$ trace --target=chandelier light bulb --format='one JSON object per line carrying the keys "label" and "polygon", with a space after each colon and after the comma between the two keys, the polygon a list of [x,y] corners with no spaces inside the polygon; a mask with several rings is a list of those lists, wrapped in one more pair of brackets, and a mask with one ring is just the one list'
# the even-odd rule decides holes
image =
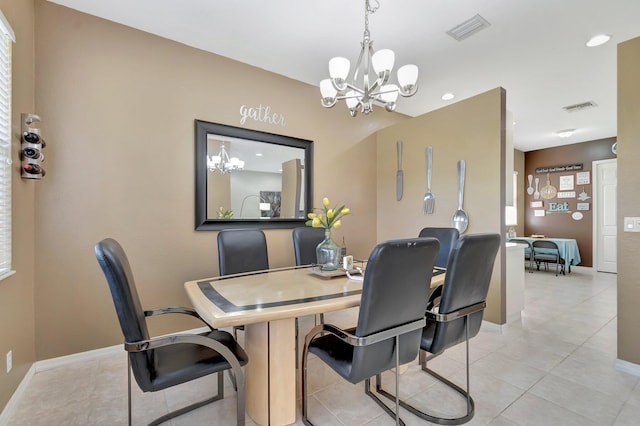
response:
{"label": "chandelier light bulb", "polygon": [[323,106],[328,107],[334,106],[337,100],[336,98],[338,93],[331,80],[332,79],[325,79],[320,82],[320,89],[322,98],[322,102]]}
{"label": "chandelier light bulb", "polygon": [[341,57],[333,57],[329,62],[329,72],[330,76],[338,85],[342,85],[346,80],[348,76],[350,68],[350,62],[347,58]]}
{"label": "chandelier light bulb", "polygon": [[397,73],[398,81],[403,92],[408,93],[414,94],[417,89],[418,69],[416,65],[412,64],[408,64],[403,66],[398,69]]}
{"label": "chandelier light bulb", "polygon": [[381,94],[381,98],[384,103],[394,103],[397,101],[399,93],[398,89],[399,89],[397,85],[393,84],[388,84],[383,86],[382,86],[380,90]]}
{"label": "chandelier light bulb", "polygon": [[380,78],[384,78],[386,74],[390,73],[393,68],[395,60],[395,55],[393,51],[389,49],[381,49],[373,54],[372,59],[372,64],[373,68],[376,73]]}

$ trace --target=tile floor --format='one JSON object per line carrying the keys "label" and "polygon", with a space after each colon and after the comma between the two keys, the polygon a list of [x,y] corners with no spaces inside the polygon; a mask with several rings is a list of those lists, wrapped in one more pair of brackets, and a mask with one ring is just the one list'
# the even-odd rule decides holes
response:
{"label": "tile floor", "polygon": [[[471,342],[471,385],[476,404],[476,415],[469,424],[500,426],[527,425],[640,425],[640,378],[614,370],[616,355],[616,275],[592,272],[591,268],[574,267],[570,275],[556,277],[550,271],[526,274],[526,306],[520,321],[512,322],[504,332],[482,330]],[[36,374],[9,420],[9,425],[126,425],[126,357],[119,354],[67,367],[61,367]],[[390,425],[395,423],[363,393],[363,385],[350,385],[316,359],[310,359],[310,418],[318,425]],[[171,409],[215,391],[214,380],[207,378],[155,394],[134,393],[134,425],[143,424]],[[401,377],[401,394],[417,405],[448,414],[463,413],[464,403],[422,372],[415,363]],[[173,420],[170,425],[235,425],[235,394],[227,382],[225,399]],[[464,345],[459,345],[432,361],[431,366],[461,384],[464,379]],[[340,326],[354,325],[355,310],[327,314],[327,321]],[[404,411],[402,417],[408,425],[428,424]],[[303,318],[300,323],[302,336],[312,326],[313,318]],[[393,390],[393,380],[390,375],[384,383]],[[296,425],[302,425],[299,414]],[[247,425],[255,425],[248,417]]]}

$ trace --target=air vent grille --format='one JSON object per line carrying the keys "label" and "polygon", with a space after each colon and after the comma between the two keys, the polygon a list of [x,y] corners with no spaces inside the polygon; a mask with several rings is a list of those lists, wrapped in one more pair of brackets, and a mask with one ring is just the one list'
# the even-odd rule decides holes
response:
{"label": "air vent grille", "polygon": [[485,28],[491,25],[488,21],[478,14],[477,15],[449,30],[446,33],[458,41],[461,41],[475,34]]}
{"label": "air vent grille", "polygon": [[588,101],[586,102],[580,103],[563,107],[564,110],[568,112],[572,112],[579,111],[590,108],[596,107],[598,105],[594,102],[592,101]]}

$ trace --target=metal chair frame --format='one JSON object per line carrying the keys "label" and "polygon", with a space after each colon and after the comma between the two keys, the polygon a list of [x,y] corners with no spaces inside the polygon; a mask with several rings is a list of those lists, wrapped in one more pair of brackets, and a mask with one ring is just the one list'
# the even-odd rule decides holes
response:
{"label": "metal chair frame", "polygon": [[[563,275],[565,275],[565,266],[566,262],[565,259],[560,256],[560,252],[557,244],[552,241],[534,241],[532,244],[534,260],[537,266],[537,270],[540,270],[540,263],[545,263],[545,270],[548,271],[548,263],[556,263],[556,271],[555,275],[558,276],[559,272]],[[555,254],[536,252],[536,248],[541,248],[555,250]]]}
{"label": "metal chair frame", "polygon": [[[244,375],[240,363],[234,355],[227,347],[215,340],[198,334],[176,334],[160,337],[154,337],[147,340],[123,343],[125,350],[130,353],[142,352],[166,346],[178,344],[192,344],[205,346],[219,353],[230,365],[229,375],[237,395],[237,426],[245,426],[245,400]],[[155,426],[188,412],[224,398],[224,377],[221,370],[217,375],[217,392],[215,396],[197,402],[168,413],[152,421],[148,426]],[[185,314],[200,318],[196,311],[186,307],[166,307],[144,311],[145,317],[173,313]],[[130,357],[127,355],[128,383],[127,387],[128,411],[128,425],[132,426],[132,385],[131,375],[132,371]]]}
{"label": "metal chair frame", "polygon": [[[482,310],[486,308],[486,302],[482,302],[447,314],[441,314],[432,310],[426,312],[426,317],[438,322],[449,322],[464,317],[465,329],[466,359],[466,390],[460,387],[427,367],[427,361],[441,355],[444,351],[428,356],[426,351],[420,349],[419,360],[422,370],[459,393],[466,399],[467,405],[467,411],[464,416],[453,418],[448,418],[438,417],[424,412],[399,399],[400,406],[422,419],[432,423],[443,425],[457,425],[465,423],[471,420],[475,413],[475,404],[470,394],[469,365],[469,338],[468,321],[469,315]],[[376,391],[382,395],[390,399],[397,399],[398,392],[397,387],[395,396],[382,388],[382,379],[380,373],[376,377]]]}
{"label": "metal chair frame", "polygon": [[[312,340],[319,334],[328,333],[333,335],[344,342],[352,346],[366,346],[387,340],[392,338],[395,339],[395,347],[399,348],[399,339],[401,335],[423,328],[426,324],[425,318],[362,337],[358,337],[330,324],[324,324],[316,326],[307,334],[303,350],[302,367],[302,419],[304,424],[308,426],[313,426],[313,423],[308,419],[307,410],[307,367],[308,347]],[[370,397],[388,414],[395,419],[397,425],[406,425],[399,416],[401,403],[398,397],[395,398],[395,412],[392,410],[371,392],[370,381],[370,377],[365,380],[365,393]],[[395,359],[396,395],[399,395],[399,351],[394,349]]]}

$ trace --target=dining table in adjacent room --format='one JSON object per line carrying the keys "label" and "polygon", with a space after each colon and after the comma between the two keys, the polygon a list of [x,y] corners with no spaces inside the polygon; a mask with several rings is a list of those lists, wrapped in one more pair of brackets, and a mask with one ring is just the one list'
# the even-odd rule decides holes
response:
{"label": "dining table in adjacent room", "polygon": [[[343,273],[323,274],[315,267],[289,267],[185,282],[185,289],[195,310],[212,327],[221,328],[245,325],[244,347],[250,360],[245,367],[246,401],[247,414],[258,424],[280,426],[296,423],[296,335],[295,318],[355,307],[360,305],[363,281],[349,278]],[[431,287],[444,282],[445,269],[435,268],[431,280]]]}
{"label": "dining table in adjacent room", "polygon": [[[548,237],[535,237],[518,237],[516,238],[526,240],[532,243],[535,241],[550,241],[557,244],[560,255],[560,257],[564,259],[570,274],[572,265],[576,265],[580,263],[581,259],[578,246],[576,239]],[[544,253],[546,249],[537,249]]]}

